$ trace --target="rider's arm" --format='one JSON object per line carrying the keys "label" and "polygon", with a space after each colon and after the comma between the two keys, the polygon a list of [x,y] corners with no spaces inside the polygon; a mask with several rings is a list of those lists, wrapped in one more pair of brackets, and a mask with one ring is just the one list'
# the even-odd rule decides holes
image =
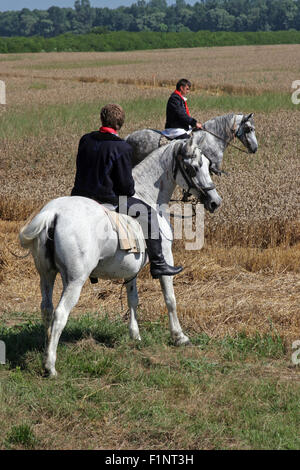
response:
{"label": "rider's arm", "polygon": [[112,176],[114,183],[114,190],[117,195],[133,196],[135,192],[134,186],[134,182],[132,174],[132,162],[131,157],[132,151],[127,143],[126,150],[115,155],[113,168],[112,172]]}

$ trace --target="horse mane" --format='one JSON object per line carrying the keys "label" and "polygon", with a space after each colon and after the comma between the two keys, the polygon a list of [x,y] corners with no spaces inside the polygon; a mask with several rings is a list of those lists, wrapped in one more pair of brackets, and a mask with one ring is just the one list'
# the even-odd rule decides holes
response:
{"label": "horse mane", "polygon": [[224,115],[218,116],[209,120],[204,123],[204,128],[209,130],[213,132],[221,137],[228,137],[232,132],[232,122],[234,118],[237,115],[234,113],[229,113]]}
{"label": "horse mane", "polygon": [[[166,198],[170,197],[174,189],[172,186],[174,182],[171,168],[174,154],[177,150],[179,145],[182,146],[183,140],[179,141],[181,142],[175,141],[165,146],[160,147],[154,150],[133,168],[133,175],[137,197],[143,200],[151,201],[155,203],[162,203]],[[163,191],[160,194],[160,199],[158,199],[158,195],[159,191]]]}
{"label": "horse mane", "polygon": [[163,155],[168,152],[172,151],[173,153],[175,145],[177,144],[181,145],[183,141],[174,140],[169,143],[169,144],[159,147],[155,149],[142,160],[134,166],[133,171],[135,175],[138,174],[143,171],[144,172],[147,167],[151,168],[153,163],[157,158],[158,155],[160,164],[163,160]]}

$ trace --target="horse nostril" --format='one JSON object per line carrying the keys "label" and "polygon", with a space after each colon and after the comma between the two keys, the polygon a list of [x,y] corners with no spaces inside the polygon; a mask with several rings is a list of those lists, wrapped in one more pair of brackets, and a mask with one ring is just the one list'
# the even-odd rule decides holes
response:
{"label": "horse nostril", "polygon": [[211,210],[214,211],[218,208],[218,204],[216,202],[212,201],[211,204]]}

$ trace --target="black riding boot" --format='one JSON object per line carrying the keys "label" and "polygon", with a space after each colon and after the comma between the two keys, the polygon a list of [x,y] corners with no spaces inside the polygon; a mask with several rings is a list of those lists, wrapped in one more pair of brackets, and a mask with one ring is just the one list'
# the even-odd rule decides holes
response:
{"label": "black riding boot", "polygon": [[179,273],[183,270],[183,266],[175,267],[167,264],[162,253],[161,242],[161,237],[158,239],[152,239],[150,238],[146,239],[147,250],[149,258],[150,264],[150,270],[151,274],[154,279],[158,278],[164,275],[171,276],[175,275]]}

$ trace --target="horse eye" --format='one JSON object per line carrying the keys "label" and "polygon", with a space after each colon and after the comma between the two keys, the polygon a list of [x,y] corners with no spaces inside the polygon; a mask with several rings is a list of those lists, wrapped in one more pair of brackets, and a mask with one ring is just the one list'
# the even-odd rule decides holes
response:
{"label": "horse eye", "polygon": [[187,174],[191,177],[195,177],[196,175],[196,169],[191,165],[187,165],[186,168]]}

